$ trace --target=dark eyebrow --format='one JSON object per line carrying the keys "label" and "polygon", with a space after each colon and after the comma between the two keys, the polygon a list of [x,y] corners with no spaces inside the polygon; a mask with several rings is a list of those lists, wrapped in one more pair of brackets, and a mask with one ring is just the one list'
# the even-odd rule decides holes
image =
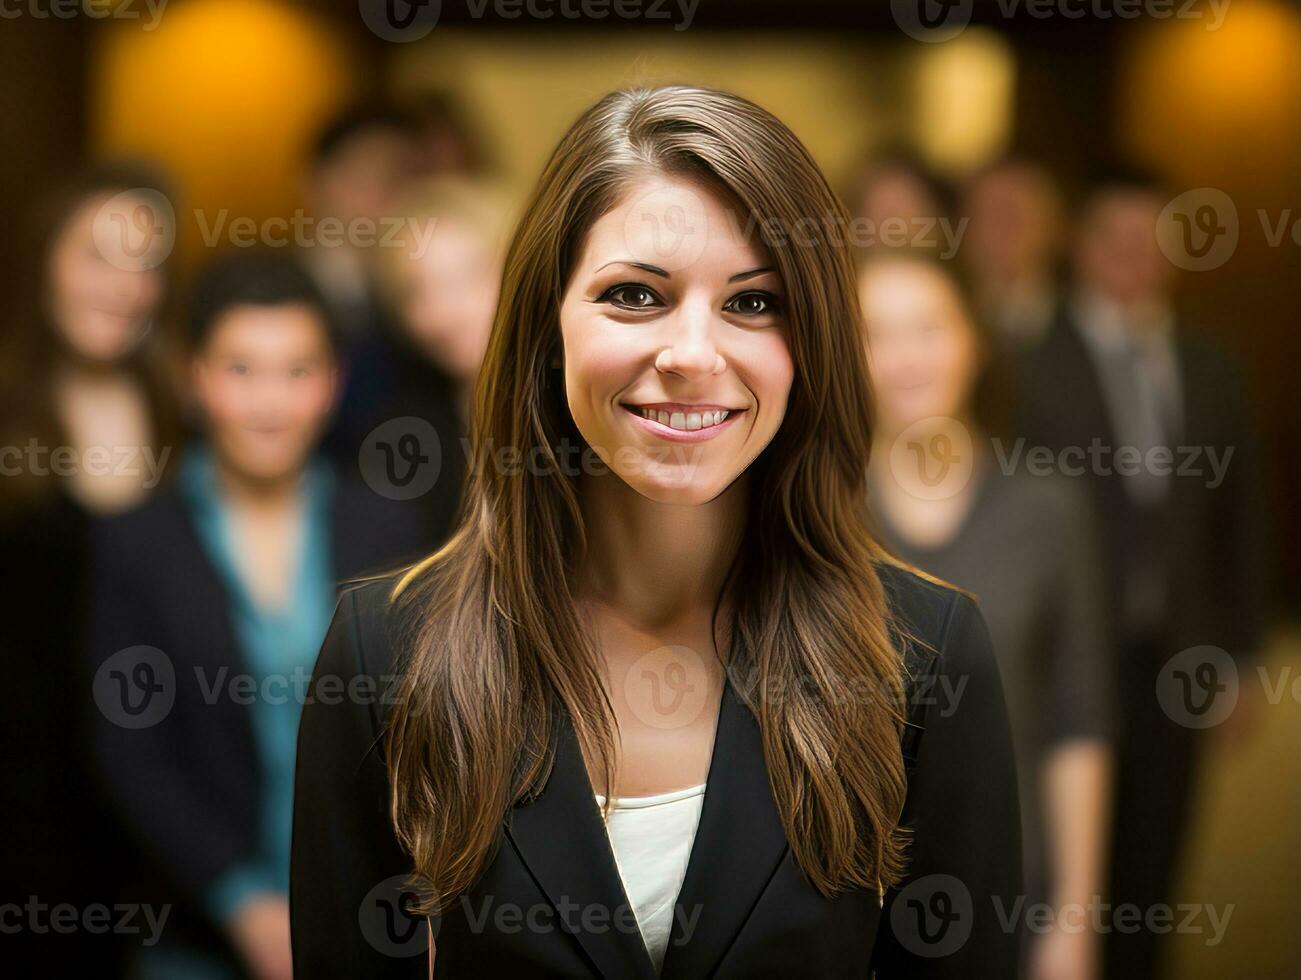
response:
{"label": "dark eyebrow", "polygon": [[649,264],[628,260],[614,260],[598,268],[595,272],[599,272],[611,265],[620,264],[631,266],[666,279],[671,278],[670,273],[661,268]]}
{"label": "dark eyebrow", "polygon": [[763,274],[775,271],[772,267],[764,267],[745,272],[739,273],[730,277],[729,283],[753,278]]}

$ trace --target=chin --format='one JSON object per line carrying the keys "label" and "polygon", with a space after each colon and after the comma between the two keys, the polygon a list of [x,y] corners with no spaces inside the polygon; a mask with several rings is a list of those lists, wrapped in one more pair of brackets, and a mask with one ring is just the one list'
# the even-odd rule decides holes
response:
{"label": "chin", "polygon": [[714,477],[677,466],[665,466],[630,474],[618,474],[625,483],[640,495],[654,502],[682,506],[696,506],[708,503],[720,495],[732,481]]}

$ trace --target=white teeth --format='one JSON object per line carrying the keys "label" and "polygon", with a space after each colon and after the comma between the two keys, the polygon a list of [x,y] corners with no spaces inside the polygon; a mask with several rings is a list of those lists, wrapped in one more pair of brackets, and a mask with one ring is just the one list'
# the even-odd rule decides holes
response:
{"label": "white teeth", "polygon": [[675,429],[687,431],[696,430],[720,424],[730,413],[725,410],[683,413],[641,407],[638,412],[645,418]]}

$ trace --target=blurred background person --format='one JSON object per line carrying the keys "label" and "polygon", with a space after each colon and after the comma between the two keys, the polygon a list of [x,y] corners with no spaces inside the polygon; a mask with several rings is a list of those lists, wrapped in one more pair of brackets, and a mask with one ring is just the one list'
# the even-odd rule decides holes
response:
{"label": "blurred background person", "polygon": [[496,172],[496,167],[479,124],[452,92],[440,90],[425,93],[403,105],[413,123],[417,171],[423,177],[455,176],[484,177]]}
{"label": "blurred background person", "polygon": [[860,169],[846,195],[847,204],[852,218],[858,220],[852,238],[859,251],[895,248],[915,248],[951,257],[948,252],[955,244],[948,236],[952,231],[951,219],[954,211],[953,189],[916,154],[902,148],[891,148],[873,155]]}
{"label": "blurred background person", "polygon": [[448,533],[464,480],[467,455],[462,440],[467,438],[472,392],[492,326],[502,269],[508,212],[500,195],[489,185],[464,177],[443,177],[415,184],[397,205],[408,221],[393,247],[379,248],[374,254],[385,325],[358,346],[331,445],[343,465],[355,465],[367,439],[376,428],[397,419],[412,418],[429,424],[437,438],[440,466],[433,488],[407,504],[419,513],[429,551],[439,547]]}
{"label": "blurred background person", "polygon": [[[337,473],[315,450],[339,385],[337,341],[323,301],[306,273],[288,258],[254,253],[219,259],[200,275],[191,307],[192,389],[203,419],[203,438],[183,456],[176,484],[138,509],[101,524],[95,537],[90,660],[123,672],[122,704],[150,705],[140,672],[160,669],[174,680],[161,696],[174,699],[159,719],[142,726],[101,705],[95,732],[97,758],[114,801],[150,860],[150,877],[137,886],[152,904],[174,903],[161,943],[140,950],[139,975],[148,978],[250,977],[271,980],[290,977],[287,887],[295,741],[303,691],[334,608],[338,581],[409,558],[416,533],[384,498]],[[124,665],[143,645],[156,651]]]}
{"label": "blurred background person", "polygon": [[1063,217],[1059,190],[1053,176],[1044,168],[1025,158],[1007,157],[978,172],[964,186],[961,210],[967,221],[960,253],[971,283],[979,316],[989,325],[999,346],[1013,351],[1028,346],[1043,338],[1056,315],[1060,299],[1059,268]]}
{"label": "blurred background person", "polygon": [[[0,445],[5,446],[0,491],[0,548],[7,566],[0,615],[4,623],[4,743],[23,764],[6,767],[3,792],[6,899],[78,906],[114,902],[130,853],[94,777],[81,706],[91,701],[91,679],[79,655],[85,612],[89,537],[95,520],[143,501],[165,478],[181,432],[174,379],[168,355],[169,236],[163,186],[152,172],[126,167],[103,167],[69,180],[34,208],[26,253],[28,261],[0,353]],[[111,933],[59,935],[27,929],[5,938],[6,953],[53,971],[93,968],[98,975],[114,976],[119,964],[121,938]]]}
{"label": "blurred background person", "polygon": [[418,157],[413,123],[408,116],[383,104],[366,104],[347,110],[328,123],[315,138],[308,189],[311,212],[316,223],[311,245],[302,251],[302,260],[327,302],[347,348],[378,328],[379,313],[369,254],[386,233],[384,222],[401,215],[395,202],[416,171]]}
{"label": "blurred background person", "polygon": [[[869,257],[859,276],[876,411],[869,494],[883,543],[895,554],[924,571],[976,594],[989,625],[1004,682],[1019,772],[1027,906],[1048,902],[1055,909],[1049,930],[1026,930],[1026,976],[1034,980],[1081,980],[1098,976],[1098,935],[1086,925],[1103,882],[1111,768],[1112,689],[1100,563],[1095,550],[1086,496],[1063,478],[1000,469],[978,403],[979,382],[990,348],[956,279],[945,265],[917,253],[897,252]],[[950,461],[963,470],[954,484],[920,481],[908,467],[932,467],[944,461],[916,458],[897,442],[945,433],[966,458]]]}
{"label": "blurred background person", "polygon": [[[1197,746],[1195,728],[1163,711],[1157,698],[1163,664],[1180,651],[1209,644],[1246,659],[1260,650],[1266,605],[1262,481],[1243,389],[1225,354],[1193,336],[1174,304],[1174,268],[1160,249],[1156,234],[1159,216],[1170,197],[1155,178],[1138,171],[1116,170],[1097,178],[1083,202],[1074,231],[1073,277],[1062,315],[1018,369],[1018,428],[1029,448],[1071,449],[1085,464],[1079,482],[1091,495],[1098,518],[1109,591],[1109,615],[1117,636],[1118,762],[1109,900],[1145,908],[1173,904],[1173,880],[1187,825]],[[1157,975],[1158,932],[1145,928],[1107,934],[1107,976],[1145,978]],[[1168,467],[1141,465],[1130,475],[1118,471],[1114,454],[1122,447],[1170,453]],[[1238,714],[1245,718],[1253,685],[1244,684]],[[1093,445],[1105,453],[1097,464],[1088,462]],[[1198,447],[1192,467],[1182,447]],[[1216,457],[1226,465],[1215,473]]]}

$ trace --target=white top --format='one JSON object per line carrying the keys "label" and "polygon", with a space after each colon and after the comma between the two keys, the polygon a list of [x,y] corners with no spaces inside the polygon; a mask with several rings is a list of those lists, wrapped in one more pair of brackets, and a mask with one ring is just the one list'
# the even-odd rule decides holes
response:
{"label": "white top", "polygon": [[[674,907],[684,878],[702,807],[706,785],[702,784],[666,793],[642,797],[618,797],[612,802],[607,830],[623,885],[634,912],[644,942],[657,972],[661,969],[673,921]],[[598,805],[604,805],[604,797],[597,795]]]}

